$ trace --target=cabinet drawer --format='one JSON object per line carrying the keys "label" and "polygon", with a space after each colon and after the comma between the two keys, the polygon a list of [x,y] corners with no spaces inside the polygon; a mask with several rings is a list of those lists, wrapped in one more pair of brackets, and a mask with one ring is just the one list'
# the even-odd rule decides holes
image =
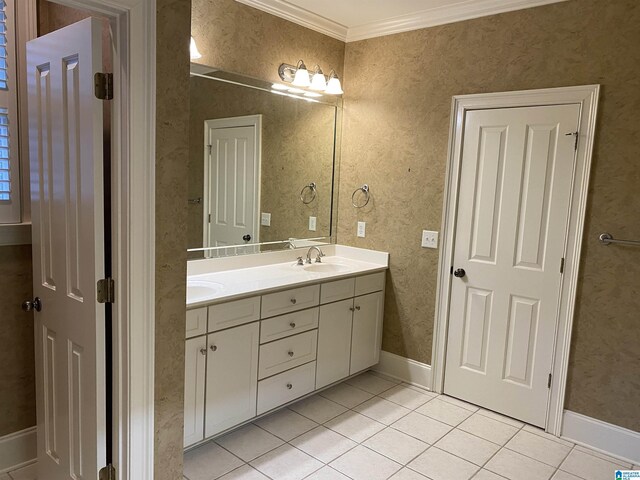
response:
{"label": "cabinet drawer", "polygon": [[317,328],[318,324],[319,307],[305,310],[267,319],[261,322],[261,332],[260,343],[267,343],[285,337],[300,333]]}
{"label": "cabinet drawer", "polygon": [[321,285],[321,290],[320,303],[323,304],[339,301],[354,296],[355,290],[355,278],[346,279],[325,283]]}
{"label": "cabinet drawer", "polygon": [[314,390],[316,362],[312,362],[264,380],[258,382],[258,397],[257,414],[259,415],[309,393]]}
{"label": "cabinet drawer", "polygon": [[317,345],[317,330],[313,330],[308,332],[297,335],[284,338],[271,343],[260,346],[259,365],[258,379],[262,379],[314,360],[316,359]]}
{"label": "cabinet drawer", "polygon": [[270,317],[319,305],[319,297],[320,285],[313,285],[311,286],[298,288],[275,293],[262,296],[262,318]]}
{"label": "cabinet drawer", "polygon": [[198,308],[200,309],[188,310],[186,313],[186,338],[194,337],[200,335],[207,333],[207,308]]}
{"label": "cabinet drawer", "polygon": [[385,285],[386,272],[378,272],[378,273],[357,277],[355,281],[355,296],[358,296],[374,292],[383,290]]}
{"label": "cabinet drawer", "polygon": [[212,332],[240,325],[260,319],[260,297],[249,298],[215,305],[208,307],[208,331]]}

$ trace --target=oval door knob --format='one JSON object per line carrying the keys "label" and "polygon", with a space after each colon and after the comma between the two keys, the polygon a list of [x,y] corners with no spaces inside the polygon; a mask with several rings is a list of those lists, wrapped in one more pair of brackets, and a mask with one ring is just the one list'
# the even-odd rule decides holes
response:
{"label": "oval door knob", "polygon": [[461,268],[457,268],[453,273],[455,277],[460,278],[464,277],[466,274],[465,270]]}
{"label": "oval door knob", "polygon": [[251,240],[252,238],[250,234],[247,234],[242,237],[242,239],[246,242],[252,241]]}
{"label": "oval door knob", "polygon": [[42,310],[42,302],[40,298],[39,297],[35,297],[34,301],[28,300],[22,303],[22,310],[26,312],[36,311],[39,312]]}
{"label": "oval door knob", "polygon": [[291,390],[292,389],[292,385],[291,383],[287,383],[287,386],[286,384],[287,389]]}

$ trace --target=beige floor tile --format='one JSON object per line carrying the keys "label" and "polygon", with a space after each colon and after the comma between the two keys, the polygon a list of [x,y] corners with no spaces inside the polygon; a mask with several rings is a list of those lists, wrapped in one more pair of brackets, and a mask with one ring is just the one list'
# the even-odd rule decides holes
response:
{"label": "beige floor tile", "polygon": [[559,470],[552,476],[552,480],[582,480],[580,478],[566,472],[564,472],[560,470]]}
{"label": "beige floor tile", "polygon": [[382,373],[374,370],[369,370],[369,372],[367,372],[372,374],[388,381],[397,384],[399,384],[404,383],[400,380],[391,376]]}
{"label": "beige floor tile", "polygon": [[478,413],[489,418],[500,421],[500,422],[505,423],[511,426],[519,429],[526,425],[523,422],[501,414],[488,410],[482,408],[478,410]]}
{"label": "beige floor tile", "polygon": [[408,468],[403,468],[391,477],[389,480],[430,480],[424,476]]}
{"label": "beige floor tile", "polygon": [[441,395],[438,397],[442,400],[465,409],[475,412],[479,410],[477,406],[459,399],[445,395]]}
{"label": "beige floor tile", "polygon": [[282,440],[260,428],[252,424],[249,424],[216,439],[216,443],[223,447],[246,462],[248,462],[265,453],[283,444]]}
{"label": "beige floor tile", "polygon": [[326,427],[349,438],[357,443],[361,443],[386,427],[384,425],[376,421],[357,412],[349,411],[331,420],[325,424]]}
{"label": "beige floor tile", "polygon": [[184,474],[191,480],[209,480],[217,478],[243,465],[244,462],[215,443],[210,442],[184,453]]}
{"label": "beige floor tile", "polygon": [[452,426],[456,426],[474,413],[469,410],[465,409],[447,402],[442,399],[444,397],[437,397],[417,409],[416,412],[425,415]]}
{"label": "beige floor tile", "polygon": [[323,426],[321,426],[300,436],[290,442],[294,446],[324,463],[329,463],[357,445],[355,442]]}
{"label": "beige floor tile", "polygon": [[394,423],[392,427],[409,435],[429,444],[432,444],[436,442],[450,431],[452,427],[429,417],[413,412]]}
{"label": "beige floor tile", "polygon": [[415,470],[433,480],[468,480],[479,470],[478,466],[437,448],[432,447],[409,464],[408,467]]}
{"label": "beige floor tile", "polygon": [[608,461],[581,451],[576,448],[572,451],[561,465],[560,470],[567,472],[587,480],[605,480],[608,478],[613,478],[613,472],[617,469],[625,467],[621,464],[613,463]]}
{"label": "beige floor tile", "polygon": [[436,447],[469,461],[477,465],[482,466],[502,447],[498,445],[464,431],[455,428],[435,444]]}
{"label": "beige floor tile", "polygon": [[571,447],[560,444],[556,442],[528,432],[521,430],[507,443],[505,447],[529,457],[557,468],[567,456],[571,450]]}
{"label": "beige floor tile", "polygon": [[320,424],[324,423],[329,420],[347,411],[347,408],[319,395],[315,395],[295,403],[289,406],[290,409]]}
{"label": "beige floor tile", "polygon": [[524,431],[534,434],[561,444],[572,448],[576,445],[571,442],[556,436],[547,433],[542,429],[529,425],[525,425],[523,428]]}
{"label": "beige floor tile", "polygon": [[245,465],[227,474],[220,478],[220,480],[269,480],[268,477],[256,470],[252,467],[248,465]]}
{"label": "beige floor tile", "polygon": [[403,465],[405,465],[427,449],[429,445],[400,431],[391,428],[388,428],[378,433],[364,442],[363,445]]}
{"label": "beige floor tile", "polygon": [[331,463],[330,466],[341,472],[354,480],[385,480],[402,468],[401,465],[377,453],[362,446],[358,446]]}
{"label": "beige floor tile", "polygon": [[386,425],[390,425],[412,411],[380,397],[375,397],[355,407],[354,410]]}
{"label": "beige floor tile", "polygon": [[473,480],[505,480],[505,477],[503,477],[487,470],[483,469],[482,468],[473,478]]}
{"label": "beige floor tile", "polygon": [[380,396],[392,402],[412,410],[417,408],[424,404],[438,395],[429,392],[423,391],[408,386],[404,385],[398,385],[380,394]]}
{"label": "beige floor tile", "polygon": [[518,429],[504,423],[489,418],[477,413],[468,418],[458,426],[458,428],[472,434],[501,445],[505,444],[517,433]]}
{"label": "beige floor tile", "polygon": [[308,477],[304,480],[349,480],[349,478],[344,475],[336,470],[328,466],[325,466]]}
{"label": "beige floor tile", "polygon": [[485,465],[485,469],[503,476],[511,480],[549,480],[555,471],[555,468],[543,463],[507,449],[503,448]]}
{"label": "beige floor tile", "polygon": [[398,384],[369,372],[367,372],[347,380],[346,381],[348,384],[366,391],[375,395],[377,395],[397,385]]}
{"label": "beige floor tile", "polygon": [[341,383],[337,385],[321,392],[320,395],[341,405],[347,408],[352,408],[368,400],[373,397],[373,394],[352,386],[346,383]]}
{"label": "beige floor tile", "polygon": [[264,474],[273,479],[284,480],[300,480],[323,467],[322,463],[303,452],[289,445],[283,445],[252,461],[250,465]]}
{"label": "beige floor tile", "polygon": [[281,410],[256,421],[254,423],[260,427],[285,441],[288,441],[318,426],[318,424],[311,420],[291,410],[285,408]]}

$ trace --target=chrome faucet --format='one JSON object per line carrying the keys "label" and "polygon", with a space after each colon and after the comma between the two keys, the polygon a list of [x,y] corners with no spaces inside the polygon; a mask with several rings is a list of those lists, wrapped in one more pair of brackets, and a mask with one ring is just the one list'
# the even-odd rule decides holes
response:
{"label": "chrome faucet", "polygon": [[311,252],[316,249],[317,253],[317,254],[315,262],[317,263],[321,263],[321,257],[324,257],[325,255],[319,247],[314,245],[314,246],[310,247],[307,253],[306,259],[306,263],[308,264],[312,263],[311,260]]}

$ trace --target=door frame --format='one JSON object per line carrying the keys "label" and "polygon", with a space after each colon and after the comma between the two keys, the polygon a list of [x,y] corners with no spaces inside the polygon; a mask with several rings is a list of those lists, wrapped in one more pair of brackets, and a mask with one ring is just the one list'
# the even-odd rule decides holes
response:
{"label": "door frame", "polygon": [[118,479],[152,479],[154,475],[154,407],[155,291],[155,187],[156,93],[156,0],[51,0],[56,3],[105,16],[110,21],[115,49],[113,56],[114,96],[112,104],[112,213],[113,277],[117,280],[113,313],[114,334],[113,339],[113,461]]}
{"label": "door frame", "polygon": [[451,285],[450,269],[453,264],[456,219],[460,179],[465,116],[467,111],[490,109],[572,104],[580,104],[578,147],[575,156],[576,165],[573,175],[569,216],[566,229],[564,274],[560,285],[560,300],[554,345],[554,356],[545,431],[560,436],[564,404],[571,338],[588,190],[595,133],[596,118],[600,85],[587,85],[522,91],[453,96],[452,105],[442,223],[442,247],[439,260],[432,356],[432,390],[443,394]]}
{"label": "door frame", "polygon": [[[214,119],[205,120],[204,125],[204,176],[203,199],[203,246],[209,245],[209,228],[208,215],[210,191],[209,178],[209,161],[211,154],[206,147],[209,143],[209,131],[212,129],[217,129],[243,127],[254,127],[254,154],[255,158],[254,165],[254,175],[256,187],[256,194],[254,197],[254,206],[256,214],[254,220],[254,236],[257,240],[253,243],[258,244],[260,241],[261,211],[260,213],[261,187],[262,134],[262,114],[252,115]],[[211,251],[205,251],[205,258],[211,257]]]}

